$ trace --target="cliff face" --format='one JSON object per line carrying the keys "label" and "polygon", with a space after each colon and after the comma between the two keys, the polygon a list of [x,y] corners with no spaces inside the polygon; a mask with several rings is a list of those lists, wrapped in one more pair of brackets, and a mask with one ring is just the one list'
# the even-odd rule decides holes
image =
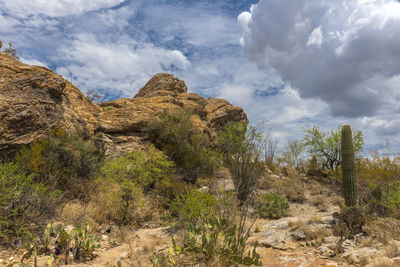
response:
{"label": "cliff face", "polygon": [[169,74],[161,73],[156,75],[132,98],[125,98],[97,103],[93,103],[77,88],[57,74],[46,68],[27,65],[0,51],[0,157],[4,158],[12,154],[22,145],[28,144],[37,138],[45,136],[51,129],[62,128],[68,131],[79,131],[84,133],[87,138],[93,138],[105,149],[106,155],[114,156],[135,149],[146,140],[149,120],[158,113],[166,109],[171,111],[182,108],[189,108],[193,110],[192,122],[194,126],[207,133],[213,139],[219,129],[229,121],[247,121],[247,116],[241,108],[232,106],[226,100],[210,98],[206,99],[196,94],[187,92],[187,88],[184,82]]}

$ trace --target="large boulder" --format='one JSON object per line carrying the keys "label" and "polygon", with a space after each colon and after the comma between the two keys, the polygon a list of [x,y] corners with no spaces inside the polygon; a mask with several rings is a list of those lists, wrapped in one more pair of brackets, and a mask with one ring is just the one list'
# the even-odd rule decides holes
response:
{"label": "large boulder", "polygon": [[12,154],[22,145],[27,144],[40,137],[44,136],[53,129],[58,128],[63,128],[67,130],[79,131],[84,133],[88,136],[93,135],[98,126],[97,120],[95,116],[100,110],[98,106],[94,104],[74,86],[59,75],[44,67],[32,66],[24,64],[6,53],[0,52],[0,157],[3,158]]}
{"label": "large boulder", "polygon": [[192,110],[192,126],[210,136],[211,140],[215,140],[216,133],[227,123],[233,121],[247,122],[247,116],[240,107],[235,107],[225,100],[210,98],[206,99],[196,94],[187,92],[187,88],[184,82],[170,74],[162,73],[156,75],[132,98],[125,98],[97,103],[92,103],[81,91],[59,75],[44,67],[26,65],[6,53],[0,52],[0,158],[10,157],[21,145],[27,145],[34,140],[44,136],[50,131],[56,128],[62,128],[68,131],[78,131],[85,134],[86,138],[93,138],[105,151],[107,156],[115,156],[136,149],[148,140],[149,121],[159,113],[165,110],[171,111],[187,108]]}

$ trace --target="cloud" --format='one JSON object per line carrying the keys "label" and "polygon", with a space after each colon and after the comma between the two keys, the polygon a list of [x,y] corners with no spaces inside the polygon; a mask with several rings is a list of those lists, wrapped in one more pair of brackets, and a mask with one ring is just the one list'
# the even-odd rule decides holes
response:
{"label": "cloud", "polygon": [[156,73],[165,71],[165,69],[175,69],[180,70],[188,68],[190,64],[189,60],[178,50],[171,50],[160,48],[148,43],[140,43],[126,36],[120,36],[118,40],[114,42],[106,42],[98,40],[95,35],[81,34],[75,36],[75,40],[61,47],[57,56],[61,55],[64,61],[63,65],[57,68],[57,71],[69,80],[71,73],[75,84],[79,85],[84,92],[90,89],[100,90],[100,92],[116,95],[120,97],[131,97]]}
{"label": "cloud", "polygon": [[124,0],[54,0],[3,0],[1,9],[10,15],[20,18],[28,18],[34,15],[43,15],[51,17],[55,17],[80,14],[89,11],[112,7],[119,4],[123,2]]}
{"label": "cloud", "polygon": [[[284,82],[289,82],[302,98],[320,98],[329,105],[331,114],[336,117],[361,118],[384,117],[388,114],[400,114],[399,106],[393,103],[399,99],[400,83],[391,82],[400,78],[400,12],[400,3],[393,0],[362,0],[332,1],[310,0],[306,1],[290,0],[285,1],[275,0],[260,0],[257,4],[252,6],[249,12],[243,12],[237,17],[242,29],[241,43],[247,56],[262,68],[274,68]],[[386,126],[391,129],[397,128],[396,123],[390,123]]]}

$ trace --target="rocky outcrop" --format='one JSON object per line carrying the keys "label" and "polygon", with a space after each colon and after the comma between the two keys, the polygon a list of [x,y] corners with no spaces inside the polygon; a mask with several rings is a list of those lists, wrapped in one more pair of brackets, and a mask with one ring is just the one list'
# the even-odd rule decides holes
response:
{"label": "rocky outcrop", "polygon": [[83,132],[88,136],[93,135],[96,128],[98,128],[98,123],[95,114],[99,112],[100,108],[96,105],[92,103],[74,86],[68,82],[59,75],[44,67],[30,66],[24,64],[7,54],[0,52],[0,154],[4,157],[15,151],[22,145],[30,143],[35,139],[46,135],[49,130],[60,127],[65,129]]}
{"label": "rocky outcrop", "polygon": [[247,116],[241,108],[232,106],[229,102],[221,99],[205,98],[193,93],[189,93],[184,82],[170,74],[162,73],[156,75],[132,98],[125,98],[97,103],[93,103],[78,89],[59,75],[44,67],[26,65],[6,53],[0,52],[0,157],[4,158],[10,156],[22,145],[28,144],[37,138],[45,136],[51,130],[57,128],[82,132],[89,138],[94,138],[105,150],[107,155],[115,155],[135,149],[147,140],[149,120],[164,109],[171,111],[183,108],[188,108],[192,110],[193,114],[192,118],[193,126],[208,134],[212,141],[221,127],[231,121],[247,121]]}

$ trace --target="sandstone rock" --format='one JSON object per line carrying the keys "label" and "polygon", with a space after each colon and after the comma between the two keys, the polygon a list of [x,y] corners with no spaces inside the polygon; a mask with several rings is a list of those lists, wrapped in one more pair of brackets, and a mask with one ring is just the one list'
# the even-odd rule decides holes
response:
{"label": "sandstone rock", "polygon": [[291,233],[292,238],[298,241],[305,240],[306,237],[305,234],[304,230],[303,230],[299,228],[298,228]]}
{"label": "sandstone rock", "polygon": [[30,66],[22,63],[6,53],[0,52],[0,157],[4,157],[11,154],[22,145],[27,144],[40,137],[45,136],[51,129],[60,128],[83,132],[88,135],[92,135],[97,127],[98,123],[95,114],[101,110],[96,105],[92,103],[75,87],[64,79],[59,75],[44,67]]}
{"label": "sandstone rock", "polygon": [[318,248],[318,252],[322,255],[327,257],[331,257],[335,256],[336,253],[330,248],[326,246],[321,246]]}
{"label": "sandstone rock", "polygon": [[263,234],[267,237],[259,241],[260,244],[266,247],[276,248],[277,249],[286,250],[290,248],[289,243],[292,239],[289,233],[285,231],[279,231],[271,230],[266,232]]}
{"label": "sandstone rock", "polygon": [[210,98],[206,99],[194,93],[188,93],[185,83],[170,74],[162,73],[156,75],[132,98],[124,98],[111,101],[107,101],[94,104],[78,89],[59,75],[44,67],[26,65],[6,53],[0,52],[0,158],[6,159],[13,155],[22,145],[26,145],[38,138],[46,136],[53,129],[60,128],[70,131],[78,131],[84,133],[86,138],[93,138],[99,146],[103,147],[107,156],[114,157],[120,154],[141,148],[148,143],[148,128],[149,122],[155,115],[164,110],[173,111],[188,107],[194,113],[191,119],[193,127],[209,135],[213,142],[218,132],[226,123],[233,121],[247,122],[247,116],[240,107],[234,107],[225,100]]}

